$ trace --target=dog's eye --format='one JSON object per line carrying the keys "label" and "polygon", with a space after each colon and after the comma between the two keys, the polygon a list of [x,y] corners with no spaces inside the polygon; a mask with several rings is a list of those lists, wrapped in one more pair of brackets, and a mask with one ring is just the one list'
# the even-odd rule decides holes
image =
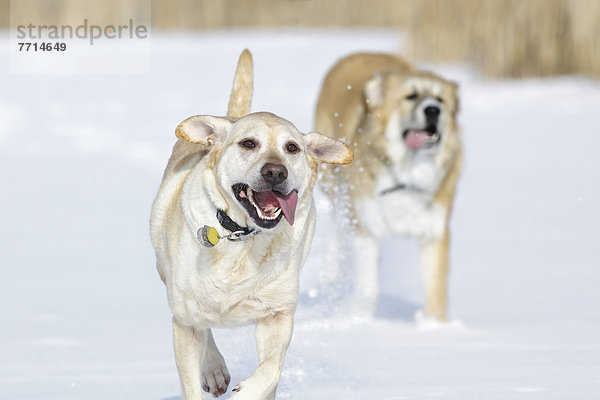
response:
{"label": "dog's eye", "polygon": [[241,146],[247,149],[251,149],[255,148],[257,144],[256,143],[254,140],[248,139],[241,142],[240,143]]}
{"label": "dog's eye", "polygon": [[417,93],[413,93],[407,96],[406,97],[407,100],[416,100],[418,96]]}
{"label": "dog's eye", "polygon": [[436,97],[436,99],[439,103],[443,103],[443,99],[440,97]]}
{"label": "dog's eye", "polygon": [[286,145],[286,150],[290,153],[296,153],[300,150],[298,146],[294,143],[291,142]]}

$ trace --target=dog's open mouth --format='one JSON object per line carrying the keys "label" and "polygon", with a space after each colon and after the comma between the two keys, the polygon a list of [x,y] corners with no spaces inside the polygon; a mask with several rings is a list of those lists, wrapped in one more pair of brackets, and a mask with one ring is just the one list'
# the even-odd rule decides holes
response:
{"label": "dog's open mouth", "polygon": [[232,186],[233,191],[237,200],[242,204],[255,223],[260,227],[267,229],[275,228],[283,216],[284,216],[290,225],[294,225],[295,213],[298,197],[297,190],[292,190],[289,194],[285,195],[277,191],[268,190],[259,192],[252,190],[247,184],[239,183]]}
{"label": "dog's open mouth", "polygon": [[425,129],[416,130],[412,129],[408,129],[403,132],[403,138],[406,146],[410,149],[415,149],[428,148],[432,147],[437,144],[440,140],[441,136],[436,127],[432,126]]}

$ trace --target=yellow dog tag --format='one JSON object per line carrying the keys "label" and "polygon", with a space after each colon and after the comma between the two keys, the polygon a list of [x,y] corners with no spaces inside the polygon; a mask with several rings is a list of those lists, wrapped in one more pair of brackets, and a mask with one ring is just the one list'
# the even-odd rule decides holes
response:
{"label": "yellow dog tag", "polygon": [[200,242],[200,243],[206,247],[213,247],[219,243],[220,239],[218,232],[215,228],[206,225],[199,229],[197,233],[197,238]]}

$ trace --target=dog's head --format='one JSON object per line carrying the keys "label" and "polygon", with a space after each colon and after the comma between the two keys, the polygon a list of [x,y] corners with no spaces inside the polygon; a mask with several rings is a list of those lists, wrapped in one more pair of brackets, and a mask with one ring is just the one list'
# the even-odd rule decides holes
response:
{"label": "dog's head", "polygon": [[302,134],[288,121],[269,113],[261,112],[247,115],[236,121],[226,118],[207,116],[195,116],[187,119],[176,128],[176,135],[181,139],[199,144],[209,151],[209,167],[214,171],[215,179],[221,193],[230,207],[229,211],[230,215],[243,216],[249,226],[253,225],[262,229],[275,229],[283,217],[293,226],[297,204],[310,198],[310,194],[315,181],[319,163],[346,164],[352,161],[353,155],[350,149],[343,143],[319,133]]}
{"label": "dog's head", "polygon": [[407,74],[393,71],[377,73],[365,83],[364,94],[367,111],[380,120],[385,124],[385,134],[387,141],[385,148],[391,159],[399,159],[407,155],[422,156],[436,156],[445,146],[452,145],[456,140],[453,136],[457,134],[456,117],[459,105],[457,85],[429,72],[412,72]]}

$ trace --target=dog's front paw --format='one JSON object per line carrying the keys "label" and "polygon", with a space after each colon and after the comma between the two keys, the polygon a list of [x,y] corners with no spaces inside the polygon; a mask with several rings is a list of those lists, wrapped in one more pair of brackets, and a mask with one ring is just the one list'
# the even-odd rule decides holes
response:
{"label": "dog's front paw", "polygon": [[208,392],[217,397],[225,393],[230,382],[230,376],[225,362],[221,356],[220,359],[206,360],[203,367],[202,380],[202,386],[204,391]]}

